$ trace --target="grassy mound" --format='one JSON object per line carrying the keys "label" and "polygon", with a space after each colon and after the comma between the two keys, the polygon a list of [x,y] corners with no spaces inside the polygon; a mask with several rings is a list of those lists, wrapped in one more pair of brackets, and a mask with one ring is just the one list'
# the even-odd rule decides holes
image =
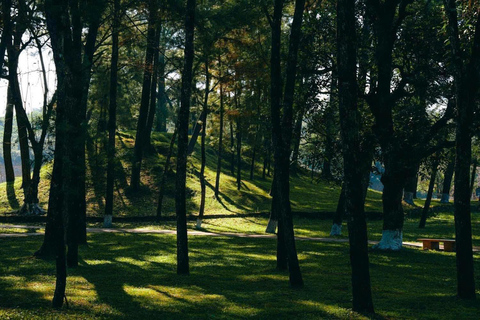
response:
{"label": "grassy mound", "polygon": [[[132,217],[151,216],[155,215],[158,198],[159,183],[162,175],[171,135],[163,133],[153,133],[153,151],[146,155],[142,164],[141,190],[133,195],[128,189],[131,171],[131,160],[133,156],[134,132],[122,132],[117,135],[116,178],[114,192],[114,216]],[[244,153],[242,167],[242,181],[241,190],[237,190],[236,177],[230,173],[230,155],[225,153],[223,158],[219,200],[214,198],[214,189],[217,161],[216,146],[207,144],[205,173],[207,186],[205,214],[232,214],[270,211],[270,198],[269,194],[272,182],[271,175],[262,180],[262,165],[259,161],[255,163],[254,180],[249,179],[251,157],[247,149]],[[309,173],[301,169],[298,174],[291,177],[291,202],[293,211],[310,212],[335,212],[341,187],[334,183],[321,180],[316,178],[312,181]],[[106,171],[106,165],[101,142],[90,141],[87,145],[87,213],[91,216],[103,216],[104,202]],[[200,185],[199,180],[200,162],[200,148],[197,142],[195,150],[189,158],[187,178],[187,207],[190,214],[197,214],[200,201]],[[23,200],[23,192],[21,188],[21,178],[17,178],[14,184],[0,183],[0,214],[4,214],[18,209]],[[174,179],[175,157],[173,157],[167,179],[167,186],[165,194],[163,211],[165,215],[174,215]],[[48,163],[43,169],[39,195],[41,207],[47,208],[48,200],[49,176],[52,166]],[[366,206],[366,211],[381,211],[381,193],[369,190]]]}

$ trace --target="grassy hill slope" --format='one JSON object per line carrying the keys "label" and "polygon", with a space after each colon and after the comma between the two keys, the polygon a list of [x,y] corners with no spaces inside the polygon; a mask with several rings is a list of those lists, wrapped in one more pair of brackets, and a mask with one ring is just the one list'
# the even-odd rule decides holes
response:
{"label": "grassy hill slope", "polygon": [[[114,197],[114,216],[155,216],[159,185],[162,174],[171,134],[153,133],[153,146],[156,151],[147,155],[142,164],[141,191],[133,195],[128,189],[131,171],[131,161],[133,152],[134,132],[122,132],[117,135],[117,161]],[[235,177],[230,174],[230,157],[227,153],[223,159],[219,201],[214,198],[213,188],[215,179],[217,156],[216,147],[207,145],[205,174],[207,183],[206,206],[205,214],[233,214],[270,211],[270,198],[269,193],[272,181],[272,176],[262,179],[262,166],[258,161],[253,180],[248,179],[251,159],[247,151],[243,157],[242,172],[242,189],[237,191]],[[340,189],[336,184],[316,179],[312,181],[308,172],[302,171],[291,179],[291,201],[293,210],[305,212],[335,211]],[[106,167],[102,144],[90,142],[87,147],[87,211],[90,216],[102,216],[104,208],[104,202]],[[198,175],[200,168],[200,148],[197,142],[195,150],[189,158],[187,178],[187,205],[190,214],[197,214],[200,201],[200,185]],[[14,185],[0,184],[0,215],[17,210],[23,201],[23,191],[20,189],[22,180],[18,177]],[[165,215],[174,215],[174,178],[175,158],[172,157],[171,170],[168,174],[163,211]],[[40,203],[45,209],[48,201],[49,175],[51,164],[44,166],[40,190]],[[366,211],[381,211],[381,193],[374,191],[368,191]]]}

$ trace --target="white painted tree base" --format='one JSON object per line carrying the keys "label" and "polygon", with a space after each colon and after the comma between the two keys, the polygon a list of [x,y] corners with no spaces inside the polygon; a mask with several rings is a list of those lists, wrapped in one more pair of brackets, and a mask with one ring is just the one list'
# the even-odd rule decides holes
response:
{"label": "white painted tree base", "polygon": [[105,216],[104,217],[103,227],[105,228],[112,228],[113,226],[112,219],[113,221],[112,215],[107,215]]}
{"label": "white painted tree base", "polygon": [[342,234],[342,225],[340,224],[336,224],[334,223],[331,228],[330,236],[341,236]]}
{"label": "white painted tree base", "polygon": [[278,225],[278,221],[276,220],[269,219],[265,232],[267,233],[274,234],[276,233],[277,225]]}
{"label": "white painted tree base", "polygon": [[403,200],[407,203],[411,205],[414,205],[413,196],[413,192],[404,192],[404,196]]}
{"label": "white painted tree base", "polygon": [[450,198],[448,193],[443,193],[441,199],[441,201],[439,202],[444,203],[449,203],[449,198]]}
{"label": "white painted tree base", "polygon": [[381,241],[377,244],[373,246],[373,249],[381,250],[385,250],[398,251],[402,249],[403,238],[403,234],[402,230],[383,230],[382,232],[382,236]]}
{"label": "white painted tree base", "polygon": [[196,223],[196,227],[194,228],[198,229],[201,229],[202,221],[202,219],[197,219]]}

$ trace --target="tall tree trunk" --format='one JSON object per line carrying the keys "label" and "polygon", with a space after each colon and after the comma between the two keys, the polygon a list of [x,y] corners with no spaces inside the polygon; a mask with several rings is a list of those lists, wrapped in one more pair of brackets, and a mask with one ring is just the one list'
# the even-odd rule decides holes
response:
{"label": "tall tree trunk", "polygon": [[188,122],[189,116],[193,74],[192,70],[194,55],[194,25],[196,0],[187,0],[185,27],[185,35],[184,66],[182,76],[181,104],[178,113],[178,143],[176,177],[175,199],[177,222],[177,274],[189,274],[188,241],[186,219],[186,180],[187,158],[188,136]]}
{"label": "tall tree trunk", "polygon": [[260,135],[260,126],[261,112],[260,108],[261,102],[261,88],[259,84],[257,87],[256,93],[257,97],[256,101],[257,105],[257,117],[258,117],[254,136],[253,147],[251,163],[250,168],[250,180],[252,180],[253,182],[254,177],[255,165],[256,155],[258,142]]}
{"label": "tall tree trunk", "polygon": [[454,207],[456,242],[457,286],[458,296],[463,299],[475,299],[475,283],[472,244],[471,220],[469,172],[471,160],[471,129],[474,104],[479,82],[478,75],[480,71],[480,15],[477,18],[470,60],[467,65],[463,60],[458,27],[456,0],[444,0],[446,14],[448,19],[448,31],[451,49],[451,54],[454,73],[456,104],[456,156],[454,186],[455,184],[454,199]]}
{"label": "tall tree trunk", "polygon": [[302,127],[305,110],[306,105],[305,107],[306,102],[304,101],[303,100],[298,111],[293,132],[293,144],[292,161],[291,168],[292,172],[296,172],[298,168],[298,163],[299,153],[301,138]]}
{"label": "tall tree trunk", "polygon": [[40,173],[43,162],[43,151],[48,129],[50,126],[50,119],[53,111],[53,107],[56,101],[56,91],[50,101],[48,101],[48,92],[49,94],[48,86],[47,73],[42,51],[42,46],[38,35],[34,34],[34,39],[38,50],[41,67],[44,88],[41,130],[39,141],[38,142],[30,125],[29,130],[29,136],[34,156],[34,163],[31,187],[31,198],[33,201],[32,205],[29,209],[30,213],[35,215],[47,213],[37,204],[39,203],[38,194],[38,188],[40,181]]}
{"label": "tall tree trunk", "polygon": [[[84,52],[79,70],[79,77],[81,74],[81,80],[77,87],[81,89],[81,101],[80,105],[77,109],[77,113],[72,113],[72,120],[79,121],[80,125],[78,130],[79,135],[74,148],[75,152],[73,156],[78,162],[78,166],[75,166],[77,182],[73,187],[76,195],[75,200],[71,203],[79,203],[76,205],[78,212],[78,242],[81,244],[87,244],[86,219],[86,154],[85,150],[87,135],[87,111],[88,97],[92,73],[92,68],[94,60],[94,55],[97,48],[96,44],[99,27],[102,21],[102,16],[107,4],[107,0],[99,0],[88,5],[88,17],[84,17],[85,21],[88,26],[88,33],[85,38]],[[76,46],[75,50],[81,55],[81,37],[76,35]],[[79,24],[77,27],[82,28]]]}
{"label": "tall tree trunk", "polygon": [[55,220],[54,224],[55,228],[54,232],[56,241],[55,248],[56,246],[56,278],[55,289],[52,304],[53,307],[58,309],[62,307],[64,299],[66,299],[66,288],[67,270],[65,250],[64,225],[62,214],[55,217],[56,222]]}
{"label": "tall tree trunk", "polygon": [[[51,221],[50,228],[51,236],[46,229],[45,237],[42,249],[46,251],[47,240],[51,240],[56,257],[56,270],[57,274],[55,291],[52,303],[55,308],[62,307],[65,295],[66,279],[65,234],[65,226],[67,222],[65,218],[69,219],[70,213],[67,206],[68,198],[65,187],[68,180],[68,174],[71,173],[68,164],[68,147],[70,143],[68,133],[68,113],[72,73],[68,69],[69,66],[64,55],[65,49],[65,45],[64,38],[67,30],[71,26],[67,25],[68,9],[68,4],[55,4],[49,1],[45,5],[47,24],[51,38],[56,68],[58,86],[57,90],[58,94],[58,98],[55,123],[56,132],[54,162],[51,181],[49,199],[48,214],[47,219]],[[74,56],[68,58],[74,59]],[[47,221],[47,230],[49,226]]]}
{"label": "tall tree trunk", "polygon": [[[374,144],[371,143],[369,138],[363,138],[364,142],[364,153],[362,154],[365,158],[362,168],[363,172],[362,181],[362,189],[364,201],[365,201],[370,181],[371,168],[370,166],[371,160],[369,161],[366,159],[373,159],[374,149]],[[349,215],[345,214],[346,207],[345,206],[345,183],[342,183],[341,191],[337,205],[336,211],[334,215],[330,236],[337,236],[342,235],[342,225],[344,217]],[[365,143],[367,145],[365,148]]]}
{"label": "tall tree trunk", "polygon": [[356,59],[355,0],[338,0],[337,5],[337,54],[340,119],[343,145],[345,196],[345,204],[348,221],[351,266],[352,270],[352,296],[353,310],[362,313],[373,313],[374,309],[372,299],[369,268],[367,229],[364,208],[365,194],[362,181],[364,174],[362,170],[370,160],[366,158],[362,151],[360,131],[361,116],[358,110],[357,99],[356,66]]}
{"label": "tall tree trunk", "polygon": [[394,159],[389,159],[389,166],[385,165],[385,171],[381,179],[384,186],[382,196],[383,212],[384,216],[382,237],[379,243],[373,247],[376,249],[396,251],[402,249],[403,239],[403,232],[404,216],[402,204],[403,188],[405,182],[405,178],[402,172],[399,171],[401,164],[393,164]]}
{"label": "tall tree trunk", "polygon": [[22,99],[20,95],[20,89],[17,79],[17,84],[9,85],[12,97],[14,97],[14,101],[15,107],[17,124],[18,128],[18,138],[20,146],[21,159],[22,175],[22,186],[24,193],[24,203],[20,212],[28,212],[27,208],[32,204],[33,200],[30,193],[31,183],[31,177],[30,154],[28,139],[27,126],[26,121],[29,120],[22,116],[22,112],[23,106]]}
{"label": "tall tree trunk", "polygon": [[[268,153],[266,149],[265,149],[263,153],[263,165],[262,174],[262,178],[264,181],[266,177],[267,163],[267,155]],[[265,143],[264,144],[265,146]]]}
{"label": "tall tree trunk", "polygon": [[454,172],[455,166],[455,161],[453,158],[453,160],[449,162],[445,171],[442,192],[441,203],[449,203],[450,193],[451,184]]}
{"label": "tall tree trunk", "polygon": [[11,149],[12,145],[13,114],[14,104],[11,95],[10,90],[8,90],[7,97],[7,102],[6,106],[4,127],[3,146],[3,154],[5,169],[6,179],[7,183],[13,183],[15,180],[15,175],[13,166]]}
{"label": "tall tree trunk", "polygon": [[419,228],[425,228],[427,218],[430,207],[436,177],[438,170],[438,161],[434,160],[432,167],[432,171],[426,199],[419,224]]}
{"label": "tall tree trunk", "polygon": [[256,151],[256,145],[254,145],[253,148],[252,156],[251,160],[250,171],[250,180],[252,180],[253,182],[254,176],[255,165]]}
{"label": "tall tree trunk", "polygon": [[145,133],[145,146],[148,151],[154,151],[151,141],[151,135],[153,127],[154,121],[155,116],[157,108],[157,85],[159,73],[160,53],[159,45],[160,41],[160,36],[162,32],[162,27],[160,22],[157,22],[157,25],[155,27],[155,35],[153,47],[154,47],[154,56],[151,85],[150,102]]}
{"label": "tall tree trunk", "polygon": [[242,166],[241,159],[242,137],[242,131],[241,120],[239,117],[237,120],[236,131],[237,129],[236,136],[236,140],[237,144],[236,148],[237,160],[237,174],[236,176],[237,190],[241,190],[241,170]]}
{"label": "tall tree trunk", "polygon": [[[21,39],[27,27],[25,23],[26,16],[25,7],[25,3],[19,1],[17,8],[17,13],[14,25],[11,17],[4,14],[4,25],[5,33],[10,36],[7,40],[6,48],[8,55],[8,89],[7,98],[12,100],[6,104],[12,104],[15,109],[18,131],[18,138],[20,146],[22,177],[22,186],[24,193],[24,203],[20,211],[22,213],[26,212],[26,209],[32,202],[30,191],[31,183],[30,156],[27,131],[28,119],[24,110],[20,87],[18,77],[18,61],[21,50]],[[10,1],[3,1],[4,8],[10,8],[12,4]],[[9,14],[11,10],[7,10]]]}
{"label": "tall tree trunk", "polygon": [[[223,88],[223,84],[221,78],[221,74],[220,76],[220,118],[219,123],[219,138],[218,155],[217,162],[216,177],[215,188],[214,195],[215,193],[215,198],[218,199],[220,183],[221,168],[222,162],[223,142],[224,120],[224,105]],[[221,59],[219,56],[219,65],[221,65]]]}
{"label": "tall tree trunk", "polygon": [[[278,192],[276,186],[277,185],[276,181],[275,174],[274,174],[272,182],[270,194],[272,196],[271,211],[270,209],[269,219],[265,232],[268,233],[275,234],[275,233],[277,229],[279,218],[279,208],[277,204],[278,200]],[[281,243],[282,245],[283,250],[280,251],[285,251],[284,248],[284,242],[283,237],[282,241],[277,241],[277,247],[278,247]],[[283,228],[282,230],[282,236],[283,236]],[[277,260],[277,266],[279,262]],[[279,249],[277,248],[277,252]]]}
{"label": "tall tree trunk", "polygon": [[120,6],[120,0],[114,0],[114,15],[112,29],[112,45],[110,82],[108,132],[107,159],[107,179],[105,203],[104,227],[112,227],[113,205],[114,182],[115,178],[115,145],[116,123],[117,95],[118,71],[119,43]]}
{"label": "tall tree trunk", "polygon": [[[3,154],[6,178],[7,183],[14,183],[15,177],[11,153],[11,142],[13,123],[13,115],[14,103],[9,89],[7,92],[7,101],[5,115],[3,145]],[[2,5],[4,9],[2,15],[3,25],[2,36],[0,44],[0,70],[3,70],[4,58],[8,43],[11,43],[12,36],[11,17],[11,0],[2,0]]]}
{"label": "tall tree trunk", "polygon": [[166,39],[163,30],[160,35],[160,52],[158,66],[158,74],[159,78],[158,85],[158,94],[157,103],[156,116],[155,131],[160,132],[167,132],[167,100],[165,88],[165,72],[166,66],[165,57],[166,43]]}
{"label": "tall tree trunk", "polygon": [[366,10],[374,23],[374,28],[376,39],[375,53],[376,73],[376,83],[375,93],[369,96],[367,101],[375,119],[374,131],[381,147],[385,168],[385,172],[382,177],[384,188],[382,199],[383,203],[384,222],[381,242],[374,248],[385,250],[400,250],[402,247],[403,225],[404,220],[402,204],[403,188],[405,183],[404,174],[400,172],[405,168],[405,164],[401,158],[402,154],[399,150],[401,143],[396,137],[393,120],[393,109],[395,101],[391,93],[391,82],[393,74],[393,50],[396,39],[396,34],[404,16],[398,6],[405,9],[409,2],[390,2],[368,1]]}
{"label": "tall tree trunk", "polygon": [[414,189],[413,194],[413,199],[417,199],[418,187],[418,181],[419,177],[417,172],[417,175],[415,179],[415,185],[413,191]]}
{"label": "tall tree trunk", "polygon": [[[289,50],[287,62],[285,92],[283,96],[283,104],[281,100],[282,95],[280,50],[281,46],[281,22],[283,6],[283,0],[275,0],[274,5],[274,12],[272,22],[271,72],[271,111],[272,131],[274,146],[274,165],[275,175],[277,175],[276,184],[280,209],[280,216],[287,256],[289,271],[289,282],[292,287],[303,287],[303,279],[301,273],[296,250],[292,215],[291,211],[289,178],[291,137],[292,136],[293,108],[293,102],[295,85],[298,48],[301,34],[301,27],[305,2],[304,0],[296,0],[289,42]],[[281,118],[281,109],[283,109],[283,115]]]}
{"label": "tall tree trunk", "polygon": [[270,217],[266,232],[269,233],[275,233],[275,230],[277,230],[277,249],[276,256],[277,260],[276,269],[282,271],[288,269],[288,257],[285,239],[285,228],[282,219],[277,219],[280,215],[280,205],[278,191],[278,186],[275,182],[275,173],[274,176],[274,182],[272,185],[272,199]]}
{"label": "tall tree trunk", "polygon": [[146,145],[147,133],[147,126],[148,116],[150,109],[150,99],[153,71],[156,37],[156,31],[158,11],[158,1],[154,0],[149,2],[149,12],[147,38],[147,44],[145,62],[145,67],[143,79],[142,92],[139,115],[137,125],[133,160],[130,187],[134,191],[138,191],[140,186],[141,163],[143,158],[144,149]]}
{"label": "tall tree trunk", "polygon": [[200,202],[199,213],[196,226],[198,229],[202,227],[201,226],[204,214],[205,206],[206,191],[205,174],[206,157],[205,148],[206,132],[206,128],[208,112],[208,100],[210,89],[210,83],[209,62],[208,55],[205,60],[205,70],[206,78],[204,99],[203,108],[203,112],[205,115],[202,122],[201,145],[201,165],[200,174],[201,194],[201,198]]}
{"label": "tall tree trunk", "polygon": [[234,176],[235,174],[235,144],[234,135],[233,120],[230,116],[229,122],[230,128],[230,148],[231,156],[230,167],[231,175]]}
{"label": "tall tree trunk", "polygon": [[[54,163],[49,198],[49,206],[44,241],[41,248],[34,254],[39,257],[46,257],[52,252],[57,252],[55,230],[59,228],[58,221],[62,221],[66,228],[66,239],[68,247],[67,265],[74,266],[78,263],[78,243],[86,242],[86,223],[85,214],[86,210],[85,193],[85,129],[87,97],[91,74],[91,68],[99,23],[106,1],[98,1],[89,7],[90,13],[86,24],[82,24],[82,16],[78,6],[73,3],[49,0],[45,4],[47,26],[51,38],[57,77],[57,101],[55,125],[56,131]],[[82,59],[82,35],[88,24],[88,32],[84,49],[85,54]],[[63,219],[58,218],[60,214],[64,214]]]}
{"label": "tall tree trunk", "polygon": [[343,217],[345,214],[345,183],[342,183],[341,191],[337,205],[336,211],[334,215],[333,222],[331,229],[330,236],[338,236],[342,234],[342,227]]}
{"label": "tall tree trunk", "polygon": [[407,203],[411,205],[415,205],[414,202],[414,195],[416,191],[417,182],[418,178],[418,174],[419,164],[410,167],[406,178],[406,182],[404,190],[404,195],[403,200]]}
{"label": "tall tree trunk", "polygon": [[187,154],[189,155],[193,153],[195,146],[199,136],[200,136],[202,127],[202,122],[206,115],[203,109],[198,118],[194,123],[193,129],[190,140],[188,144]]}

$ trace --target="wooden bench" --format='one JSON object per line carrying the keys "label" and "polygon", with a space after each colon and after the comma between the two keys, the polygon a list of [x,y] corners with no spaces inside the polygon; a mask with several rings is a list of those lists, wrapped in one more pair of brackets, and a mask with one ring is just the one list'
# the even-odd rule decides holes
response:
{"label": "wooden bench", "polygon": [[423,243],[423,250],[428,250],[426,249],[433,250],[440,250],[440,243],[443,243],[443,247],[444,251],[451,252],[455,251],[455,240],[453,239],[435,239],[423,238],[419,238],[418,241],[422,241]]}

